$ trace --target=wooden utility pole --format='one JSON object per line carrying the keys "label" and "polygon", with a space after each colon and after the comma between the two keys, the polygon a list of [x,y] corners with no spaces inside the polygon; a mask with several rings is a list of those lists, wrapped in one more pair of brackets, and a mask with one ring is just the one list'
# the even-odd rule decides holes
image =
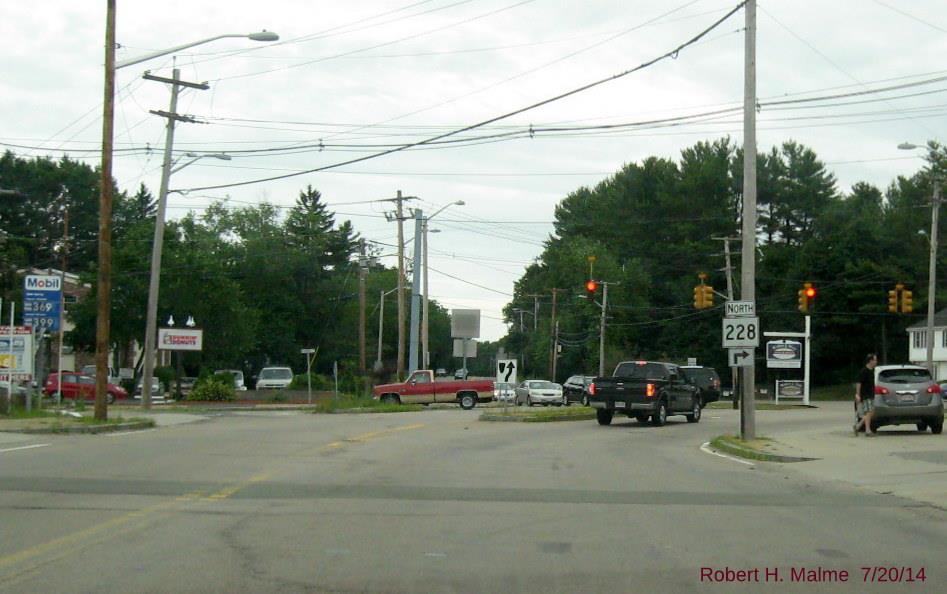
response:
{"label": "wooden utility pole", "polygon": [[405,197],[399,189],[395,198],[387,200],[397,203],[394,215],[385,214],[389,221],[396,220],[398,225],[398,243],[397,247],[398,267],[397,291],[398,305],[398,346],[397,351],[396,374],[399,381],[404,378],[405,360],[405,320],[406,319],[404,289],[405,270],[404,263],[404,239],[403,226],[404,218],[403,201],[416,199],[416,197]]}
{"label": "wooden utility pole", "polygon": [[368,260],[366,254],[366,248],[365,241],[363,238],[360,242],[359,273],[359,325],[358,330],[359,352],[359,368],[362,374],[367,371],[366,364],[366,277],[368,266]]}
{"label": "wooden utility pole", "polygon": [[98,247],[97,304],[96,337],[96,388],[94,415],[95,420],[107,420],[108,357],[109,349],[111,274],[111,226],[113,193],[112,178],[112,160],[114,117],[115,44],[116,0],[107,0],[107,14],[106,19],[102,148],[99,209]]}
{"label": "wooden utility pole", "polygon": [[[711,239],[719,240],[724,242],[724,253],[726,261],[726,266],[724,270],[727,276],[727,297],[728,301],[734,300],[733,273],[733,268],[731,262],[731,257],[730,242],[741,240],[737,237],[715,237]],[[739,377],[738,368],[731,366],[731,392],[733,400],[732,407],[735,410],[739,408],[739,399],[737,398],[738,390],[738,379]]]}
{"label": "wooden utility pole", "polygon": [[565,289],[557,288],[550,289],[552,296],[552,306],[550,331],[552,335],[551,345],[551,349],[549,365],[550,376],[554,377],[556,365],[556,353],[558,338],[557,313],[557,296],[559,292],[565,291]]}

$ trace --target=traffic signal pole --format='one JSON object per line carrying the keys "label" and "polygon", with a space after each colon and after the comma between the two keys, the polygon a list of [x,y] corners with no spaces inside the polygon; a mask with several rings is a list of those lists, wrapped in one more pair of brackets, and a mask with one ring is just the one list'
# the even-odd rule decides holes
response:
{"label": "traffic signal pole", "polygon": [[[744,155],[742,220],[741,280],[741,296],[743,300],[755,302],[755,271],[757,208],[757,187],[756,104],[756,0],[747,0],[744,8],[746,21],[745,34],[744,123],[744,138],[743,149]],[[741,437],[746,440],[755,439],[755,361],[751,361],[751,365],[743,368],[741,420]]]}

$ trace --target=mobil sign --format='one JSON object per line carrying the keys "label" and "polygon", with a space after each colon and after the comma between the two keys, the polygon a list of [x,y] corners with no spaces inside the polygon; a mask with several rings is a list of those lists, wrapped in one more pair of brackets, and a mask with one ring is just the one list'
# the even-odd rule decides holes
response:
{"label": "mobil sign", "polygon": [[62,280],[59,276],[45,275],[27,275],[25,281],[25,291],[59,292],[62,288]]}

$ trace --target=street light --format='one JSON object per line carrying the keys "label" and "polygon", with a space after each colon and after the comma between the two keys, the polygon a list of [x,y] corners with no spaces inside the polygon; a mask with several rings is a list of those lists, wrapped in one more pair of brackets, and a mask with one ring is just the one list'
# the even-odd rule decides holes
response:
{"label": "street light", "polygon": [[[384,304],[387,295],[397,291],[398,286],[393,289],[388,291],[380,290],[379,313],[379,325],[378,334],[377,357],[374,366],[374,371],[379,374],[383,368],[382,356],[383,332]],[[410,290],[410,285],[404,287],[405,290]]]}
{"label": "street light", "polygon": [[[930,237],[929,274],[927,325],[925,338],[926,342],[926,365],[933,378],[938,378],[935,370],[933,361],[936,277],[936,259],[938,244],[938,225],[940,198],[940,184],[937,179],[933,179],[932,217]],[[923,149],[927,147],[908,142],[902,142],[897,147],[902,150]]]}
{"label": "street light", "polygon": [[[426,369],[430,369],[429,334],[429,317],[428,276],[428,224],[430,220],[451,206],[465,206],[464,200],[458,200],[442,207],[431,215],[425,218],[422,223],[423,243],[423,298],[422,321],[422,368]],[[439,232],[436,230],[431,230],[431,232]]]}
{"label": "street light", "polygon": [[[173,84],[172,90],[171,115],[168,119],[163,167],[155,220],[154,240],[150,276],[146,324],[144,370],[142,390],[142,407],[148,409],[151,404],[151,384],[154,366],[158,298],[166,205],[170,175],[205,157],[227,160],[231,159],[230,155],[210,153],[206,154],[186,153],[192,160],[172,169],[171,153],[173,142],[175,112],[178,86]],[[280,38],[276,33],[265,31],[246,34],[224,34],[158,51],[139,57],[117,63],[114,69],[134,65],[158,57],[223,38],[246,38],[256,41],[275,41]],[[100,291],[100,307],[99,316],[103,315],[101,301],[104,291]],[[173,78],[177,81],[177,69]],[[111,157],[109,149],[109,171]],[[106,155],[103,148],[103,162]],[[100,273],[100,287],[103,280]]]}

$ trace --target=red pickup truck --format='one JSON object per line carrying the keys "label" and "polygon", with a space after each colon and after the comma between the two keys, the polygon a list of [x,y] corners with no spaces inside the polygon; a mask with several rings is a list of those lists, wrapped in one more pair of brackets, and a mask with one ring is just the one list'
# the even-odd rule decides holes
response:
{"label": "red pickup truck", "polygon": [[431,370],[417,370],[411,374],[405,382],[380,385],[373,387],[373,398],[382,402],[411,404],[412,403],[428,404],[435,403],[458,403],[465,411],[474,408],[477,403],[490,401],[493,397],[494,383],[491,379],[458,380],[436,379]]}

